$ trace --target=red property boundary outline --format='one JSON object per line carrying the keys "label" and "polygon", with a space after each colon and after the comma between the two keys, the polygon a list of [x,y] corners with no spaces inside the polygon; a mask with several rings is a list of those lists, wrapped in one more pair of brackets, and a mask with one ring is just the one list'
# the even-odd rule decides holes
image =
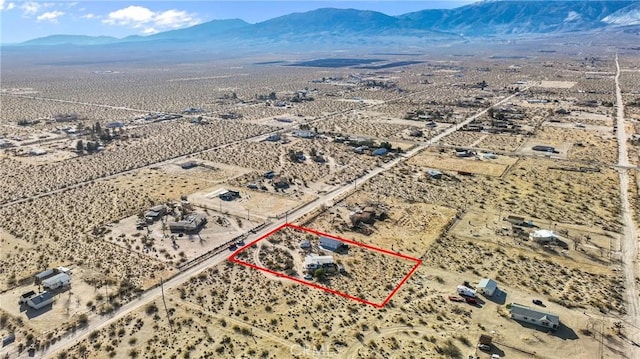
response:
{"label": "red property boundary outline", "polygon": [[[298,283],[306,285],[365,304],[373,306],[377,308],[383,308],[399,290],[404,283],[405,283],[421,264],[422,260],[395,252],[335,236],[311,229],[295,225],[289,223],[285,223],[273,230],[248,244],[237,250],[229,257],[229,261],[239,264],[265,272],[280,277],[285,278]],[[321,286],[315,283],[306,281],[250,263],[235,258],[238,254],[254,245],[258,242],[268,237],[286,227],[330,238],[349,244],[369,249],[378,252],[411,261],[416,263],[408,273],[402,279],[398,284],[385,299],[382,303],[377,303],[362,299],[349,294],[340,292],[326,287]]]}

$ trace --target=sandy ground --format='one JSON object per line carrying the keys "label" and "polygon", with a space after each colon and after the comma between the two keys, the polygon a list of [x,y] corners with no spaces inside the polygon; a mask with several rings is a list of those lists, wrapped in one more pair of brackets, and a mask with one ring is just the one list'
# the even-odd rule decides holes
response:
{"label": "sandy ground", "polygon": [[[627,343],[611,327],[627,311],[620,265],[622,240],[620,175],[608,166],[616,163],[614,139],[605,127],[613,126],[611,106],[585,107],[578,101],[613,101],[612,79],[585,79],[585,71],[611,72],[614,64],[606,55],[594,65],[559,54],[547,58],[565,81],[544,82],[509,100],[524,109],[522,124],[536,130],[533,137],[456,133],[442,141],[448,144],[519,153],[524,156],[500,156],[495,160],[462,160],[428,151],[357,186],[361,189],[305,224],[314,228],[423,259],[423,263],[383,310],[227,262],[208,269],[167,292],[152,305],[142,305],[65,351],[68,357],[257,357],[272,358],[327,356],[355,358],[462,357],[474,353],[479,334],[494,335],[493,353],[516,358],[532,352],[538,357],[625,357]],[[312,83],[314,100],[278,109],[255,99],[274,91],[280,100],[311,84],[309,80],[325,76],[348,77],[354,69],[306,69],[273,67],[273,72],[258,66],[182,68],[164,73],[151,69],[123,69],[111,75],[85,74],[82,81],[71,81],[75,69],[63,68],[43,87],[32,69],[3,73],[3,88],[31,88],[44,98],[25,98],[3,92],[2,122],[3,138],[37,136],[52,129],[50,125],[13,129],[17,120],[78,111],[89,125],[98,120],[130,119],[151,111],[179,112],[189,106],[201,106],[210,125],[195,125],[187,119],[133,126],[101,153],[70,158],[42,164],[5,155],[0,159],[1,203],[18,197],[30,200],[0,207],[2,289],[0,335],[15,331],[18,340],[10,350],[37,342],[46,346],[66,336],[82,332],[83,313],[89,322],[105,319],[116,306],[135,302],[138,293],[177,271],[173,265],[198,255],[215,243],[247,230],[266,216],[297,206],[322,191],[351,181],[388,160],[355,154],[349,146],[318,140],[295,139],[287,144],[258,142],[271,131],[285,127],[273,118],[300,115],[319,130],[373,138],[409,146],[427,139],[407,140],[407,132],[424,124],[396,120],[415,110],[443,110],[456,122],[510,95],[507,88],[523,78],[539,81],[549,74],[542,60],[528,58],[503,60],[479,56],[423,62],[393,76],[403,91],[371,89],[343,79],[330,83]],[[143,234],[129,227],[138,213],[161,201],[183,196],[206,202],[212,226],[202,233],[205,244],[194,238],[178,238],[179,249],[169,248],[158,223],[150,230],[156,249],[144,252]],[[17,307],[16,296],[34,286],[28,281],[39,269],[66,264],[74,270],[74,282],[70,291],[59,293],[51,309],[32,318]],[[506,213],[527,217],[543,228],[566,231],[569,249],[541,248],[503,233]],[[564,327],[554,334],[523,326],[507,317],[505,304],[514,301],[528,305],[534,297],[542,299],[550,312],[559,314]],[[362,292],[382,298],[388,289],[369,278],[386,278],[397,282],[396,264],[355,251],[359,263],[345,263],[354,268]],[[478,307],[446,300],[465,279],[473,284],[483,277],[495,278],[507,299],[482,298]],[[375,203],[388,215],[372,224],[353,229],[349,215]],[[242,198],[226,205],[230,215],[219,215],[220,200],[204,198],[218,188],[239,189]],[[531,157],[526,149],[539,141],[559,147],[560,159]],[[286,158],[290,149],[308,153],[321,150],[327,162],[293,163]],[[290,189],[276,192],[262,174],[271,169],[290,180]],[[583,122],[587,129],[541,126],[549,117],[560,117],[565,124]],[[173,158],[186,155],[209,166],[183,170]],[[442,180],[429,179],[424,170],[435,167],[444,173]],[[485,104],[462,107],[458,100],[484,98]],[[221,113],[240,112],[242,120],[220,120]],[[570,172],[586,163],[601,172]],[[245,188],[254,180],[268,189],[264,192]],[[528,104],[532,98],[559,99],[545,104]],[[572,110],[571,116],[551,114],[562,106]],[[482,90],[469,86],[486,79],[490,88]],[[76,184],[83,184],[63,192],[50,192]],[[105,236],[97,233],[104,227],[113,231]],[[254,223],[243,220],[247,208]]]}

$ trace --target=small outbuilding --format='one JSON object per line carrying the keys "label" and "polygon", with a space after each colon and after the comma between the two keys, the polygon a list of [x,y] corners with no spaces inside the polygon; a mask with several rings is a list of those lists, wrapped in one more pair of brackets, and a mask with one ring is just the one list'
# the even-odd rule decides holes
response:
{"label": "small outbuilding", "polygon": [[345,243],[335,239],[321,236],[320,239],[320,247],[326,250],[328,250],[334,252],[338,252],[343,251],[347,249],[347,245]]}
{"label": "small outbuilding", "polygon": [[312,246],[310,241],[308,240],[302,240],[300,244],[300,248],[304,250],[308,250],[311,249]]}
{"label": "small outbuilding", "polygon": [[426,172],[431,178],[436,179],[441,179],[442,177],[442,172],[439,171],[435,169],[428,169]]}
{"label": "small outbuilding", "polygon": [[476,287],[476,290],[484,295],[489,296],[493,296],[497,288],[497,284],[494,280],[486,278],[483,279],[482,278]]}
{"label": "small outbuilding", "polygon": [[377,148],[379,149],[375,149],[372,153],[373,156],[383,156],[387,154],[389,152],[387,148]]}

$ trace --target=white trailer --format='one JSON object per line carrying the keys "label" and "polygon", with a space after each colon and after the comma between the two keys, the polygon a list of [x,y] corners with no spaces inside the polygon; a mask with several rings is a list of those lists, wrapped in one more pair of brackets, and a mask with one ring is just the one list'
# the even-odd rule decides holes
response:
{"label": "white trailer", "polygon": [[56,289],[61,287],[68,286],[71,284],[71,278],[68,274],[64,273],[59,273],[54,276],[46,279],[42,281],[42,284],[44,288],[49,289]]}
{"label": "white trailer", "polygon": [[459,293],[461,295],[474,298],[476,297],[476,291],[468,287],[462,285],[458,285],[457,288],[457,293]]}

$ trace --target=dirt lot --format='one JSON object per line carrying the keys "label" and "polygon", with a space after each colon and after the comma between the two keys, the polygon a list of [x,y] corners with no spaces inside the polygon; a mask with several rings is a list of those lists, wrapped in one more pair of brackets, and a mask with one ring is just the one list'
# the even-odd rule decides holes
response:
{"label": "dirt lot", "polygon": [[168,221],[176,221],[170,214],[141,230],[136,230],[136,225],[139,220],[139,216],[132,216],[121,220],[116,223],[107,225],[102,235],[104,239],[110,242],[149,257],[172,264],[178,265],[193,259],[239,236],[248,230],[257,226],[258,222],[211,212],[199,210],[195,212],[204,214],[207,219],[207,224],[198,234],[187,234],[171,233],[168,227]]}
{"label": "dirt lot", "polygon": [[448,171],[465,172],[489,176],[501,176],[507,169],[507,168],[515,163],[515,159],[507,156],[498,156],[494,159],[481,158],[481,155],[468,158],[457,158],[451,152],[454,150],[450,150],[445,153],[435,153],[430,151],[426,151],[419,155],[414,157],[408,161],[409,164],[416,165],[425,168],[433,168]]}
{"label": "dirt lot", "polygon": [[[194,193],[190,196],[190,200],[194,205],[203,207],[217,212],[228,213],[237,217],[244,218],[248,217],[255,220],[263,221],[270,217],[274,217],[282,215],[287,211],[315,199],[315,196],[303,193],[290,196],[278,193],[262,192],[264,191],[228,186],[222,187],[214,187]],[[240,198],[230,201],[223,201],[217,197],[217,193],[225,189],[239,191],[240,193]]]}

